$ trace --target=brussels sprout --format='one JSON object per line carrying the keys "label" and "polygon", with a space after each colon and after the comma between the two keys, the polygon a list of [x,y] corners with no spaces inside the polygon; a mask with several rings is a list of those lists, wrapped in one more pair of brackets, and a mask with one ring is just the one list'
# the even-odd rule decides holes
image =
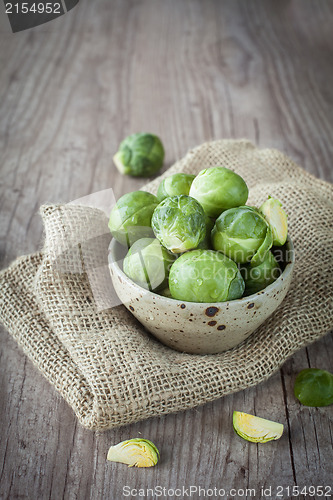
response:
{"label": "brussels sprout", "polygon": [[236,264],[226,256],[218,252],[211,250],[200,250],[200,249],[184,253],[175,261],[170,270],[169,281],[169,286],[171,294],[174,299],[182,300],[192,302],[219,302],[241,298],[244,291],[245,285],[242,277]]}
{"label": "brussels sprout", "polygon": [[263,262],[273,242],[272,231],[264,217],[251,207],[243,206],[242,207],[234,208],[225,211],[216,220],[215,225],[212,231],[212,245],[215,250],[219,250],[239,264],[246,263],[250,261],[252,266],[257,266]]}
{"label": "brussels sprout", "polygon": [[109,222],[109,228],[114,238],[123,245],[128,247],[136,241],[141,238],[154,236],[151,226],[151,221],[152,215],[158,203],[157,197],[145,191],[135,191],[126,194],[121,197],[111,211]]}
{"label": "brussels sprout", "polygon": [[152,221],[152,227],[155,235],[163,245],[174,253],[181,253],[196,248],[205,237],[206,230],[205,217],[204,211],[198,202],[194,199],[186,195],[180,195],[164,199],[156,208],[153,214]]}
{"label": "brussels sprout", "polygon": [[128,440],[124,441],[114,446],[110,446],[107,456],[107,460],[126,464],[130,466],[141,467],[148,467],[155,466],[159,459],[159,452],[156,446],[149,440],[138,438]]}
{"label": "brussels sprout", "polygon": [[258,443],[265,443],[269,441],[279,439],[283,433],[283,425],[279,423],[265,419],[241,412],[235,411],[233,413],[233,427],[235,431],[239,436],[248,441]]}
{"label": "brussels sprout", "polygon": [[285,212],[282,208],[282,205],[280,201],[271,197],[269,197],[261,206],[259,210],[265,217],[272,229],[273,235],[273,245],[278,246],[284,245],[287,239],[288,228],[287,221],[287,216]]}
{"label": "brussels sprout", "polygon": [[164,149],[161,140],[155,135],[148,133],[137,133],[129,136],[121,142],[118,152],[114,155],[113,160],[120,173],[137,177],[148,177],[156,173],[162,166],[164,159]]}
{"label": "brussels sprout", "polygon": [[294,388],[294,392],[295,396],[304,406],[317,407],[327,406],[333,404],[333,374],[325,370],[310,368],[301,371],[296,378]]}
{"label": "brussels sprout", "polygon": [[189,195],[190,188],[195,176],[190,174],[181,173],[177,173],[170,176],[161,181],[157,193],[157,198],[161,203],[165,198],[183,194],[185,195]]}
{"label": "brussels sprout", "polygon": [[211,217],[218,217],[224,210],[238,206],[245,205],[248,197],[248,189],[246,183],[239,175],[224,167],[218,166],[202,170],[195,178],[191,186],[189,195],[199,201],[207,215]]}
{"label": "brussels sprout", "polygon": [[151,291],[161,289],[167,286],[170,266],[175,260],[176,256],[163,247],[157,239],[153,238],[143,238],[136,241],[129,250],[123,262],[123,269],[125,274],[135,282],[141,286]]}
{"label": "brussels sprout", "polygon": [[212,249],[211,238],[211,232],[214,226],[215,222],[215,221],[206,215],[205,220],[206,221],[206,225],[205,238],[201,241],[197,247],[197,249]]}
{"label": "brussels sprout", "polygon": [[255,267],[250,266],[252,265],[247,265],[241,268],[241,273],[245,282],[245,291],[246,295],[250,295],[256,293],[265,288],[270,284],[274,282],[281,274],[281,270],[274,256],[271,251],[268,251],[266,257],[262,263]]}

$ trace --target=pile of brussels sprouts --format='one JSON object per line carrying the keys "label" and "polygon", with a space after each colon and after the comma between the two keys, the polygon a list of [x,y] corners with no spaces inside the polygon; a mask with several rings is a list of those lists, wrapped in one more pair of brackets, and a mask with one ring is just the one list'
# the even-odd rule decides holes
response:
{"label": "pile of brussels sprouts", "polygon": [[279,265],[271,250],[273,246],[283,246],[287,238],[287,217],[278,199],[268,198],[260,208],[247,206],[248,188],[244,180],[236,173],[222,166],[217,166],[203,170],[196,176],[179,172],[166,178],[159,185],[157,196],[144,191],[137,191],[126,194],[119,199],[110,214],[109,227],[114,238],[129,249],[123,263],[123,272],[135,282],[146,289],[174,299],[193,302],[221,302],[240,298],[260,291],[274,281],[281,273]]}

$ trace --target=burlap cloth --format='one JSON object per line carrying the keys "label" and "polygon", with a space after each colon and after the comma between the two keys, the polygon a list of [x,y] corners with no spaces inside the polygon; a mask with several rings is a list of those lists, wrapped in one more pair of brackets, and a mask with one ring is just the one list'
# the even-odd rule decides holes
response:
{"label": "burlap cloth", "polygon": [[[105,265],[109,240],[106,216],[99,210],[80,206],[62,205],[42,206],[41,213],[45,227],[45,243],[42,252],[19,258],[0,275],[1,291],[0,319],[31,360],[72,407],[82,425],[90,429],[107,429],[154,416],[187,409],[254,385],[268,378],[294,352],[320,338],[332,327],[332,244],[333,194],[332,185],[314,178],[281,153],[272,149],[259,150],[247,141],[218,141],[204,144],[191,151],[163,175],[179,172],[197,173],[207,167],[221,165],[233,169],[244,178],[250,189],[249,204],[259,205],[270,195],[281,200],[288,214],[290,234],[295,246],[296,262],[291,289],[281,306],[254,334],[239,346],[223,354],[201,356],[176,352],[164,346],[148,334],[123,305],[98,311],[90,285],[94,278],[94,266],[89,266],[90,257],[98,255],[101,269],[108,273]],[[155,193],[161,178],[157,178],[144,189]],[[87,239],[91,243],[84,249]]]}

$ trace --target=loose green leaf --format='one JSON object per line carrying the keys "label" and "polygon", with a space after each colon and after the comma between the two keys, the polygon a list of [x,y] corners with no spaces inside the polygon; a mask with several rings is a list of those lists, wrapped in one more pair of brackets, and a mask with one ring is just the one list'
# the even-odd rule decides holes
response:
{"label": "loose green leaf", "polygon": [[316,407],[327,406],[333,404],[333,374],[325,370],[310,368],[301,371],[296,378],[294,388],[295,397],[305,406]]}

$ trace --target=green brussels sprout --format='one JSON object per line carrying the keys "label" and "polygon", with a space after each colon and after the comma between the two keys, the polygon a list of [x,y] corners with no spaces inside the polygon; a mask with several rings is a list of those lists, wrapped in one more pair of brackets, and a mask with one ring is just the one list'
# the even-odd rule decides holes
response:
{"label": "green brussels sprout", "polygon": [[246,295],[250,295],[256,293],[265,288],[270,284],[274,282],[281,274],[281,270],[274,256],[271,251],[268,251],[266,257],[262,263],[255,267],[250,266],[252,265],[247,265],[241,268],[241,273],[245,282],[245,291]]}
{"label": "green brussels sprout", "polygon": [[174,253],[181,253],[196,248],[205,237],[206,232],[205,215],[202,207],[196,200],[186,195],[180,195],[164,199],[156,208],[152,217],[152,227],[155,235],[163,245]]}
{"label": "green brussels sprout", "polygon": [[129,250],[123,262],[123,270],[125,274],[135,282],[144,288],[153,291],[165,288],[168,283],[169,270],[172,264],[175,260],[176,256],[163,247],[157,239],[153,238],[143,238],[136,241]]}
{"label": "green brussels sprout", "polygon": [[282,209],[282,205],[280,201],[271,197],[269,197],[261,206],[259,209],[260,213],[262,213],[270,225],[272,229],[273,235],[273,245],[278,246],[284,245],[287,239],[288,230],[287,217],[286,212]]}
{"label": "green brussels sprout", "polygon": [[236,264],[230,259],[221,253],[210,250],[202,250],[198,249],[185,253],[178,258],[171,267],[169,278],[169,286],[171,294],[174,299],[182,300],[192,302],[219,302],[236,299],[240,298],[243,294],[245,287],[244,281]]}
{"label": "green brussels sprout", "polygon": [[246,203],[248,196],[248,188],[244,180],[236,173],[224,167],[217,166],[202,170],[195,178],[191,186],[189,195],[199,201],[207,215],[211,217],[217,217],[225,210],[243,205]]}
{"label": "green brussels sprout", "polygon": [[177,173],[170,176],[161,181],[157,193],[157,198],[161,203],[165,198],[183,194],[185,195],[189,195],[190,188],[195,176],[190,174],[181,173]]}
{"label": "green brussels sprout", "polygon": [[135,191],[126,194],[121,197],[113,208],[110,215],[109,222],[109,228],[114,238],[123,245],[129,247],[137,240],[141,238],[154,236],[151,226],[151,219],[154,211],[158,204],[157,198],[153,195],[144,191]]}
{"label": "green brussels sprout", "polygon": [[317,407],[327,406],[333,404],[333,374],[327,371],[316,368],[309,368],[303,370],[297,375],[294,386],[294,392],[295,396],[304,406]]}
{"label": "green brussels sprout", "polygon": [[137,177],[148,177],[156,173],[162,167],[164,159],[164,149],[161,140],[155,135],[148,133],[137,133],[129,136],[121,142],[118,152],[114,155],[113,160],[120,173]]}
{"label": "green brussels sprout", "polygon": [[211,236],[211,232],[214,226],[215,222],[215,221],[206,215],[205,220],[206,222],[206,226],[205,237],[199,244],[196,248],[199,249],[212,249]]}
{"label": "green brussels sprout", "polygon": [[272,230],[265,218],[254,209],[246,206],[234,208],[225,211],[216,220],[215,225],[212,231],[212,245],[215,250],[219,250],[239,264],[243,264],[250,261],[252,266],[254,267],[262,263],[273,243]]}

